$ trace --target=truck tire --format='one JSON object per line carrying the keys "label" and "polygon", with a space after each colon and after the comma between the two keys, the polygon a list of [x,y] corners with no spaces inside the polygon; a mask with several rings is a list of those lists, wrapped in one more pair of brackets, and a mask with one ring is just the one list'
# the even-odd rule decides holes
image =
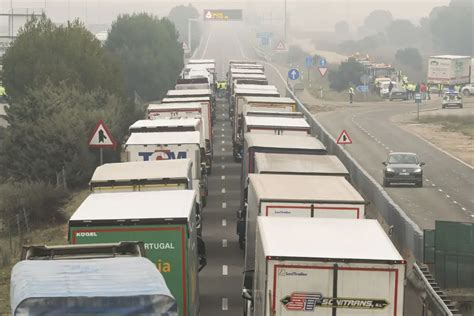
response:
{"label": "truck tire", "polygon": [[465,96],[469,96],[470,94],[470,93],[469,89],[465,89],[463,92],[463,93]]}

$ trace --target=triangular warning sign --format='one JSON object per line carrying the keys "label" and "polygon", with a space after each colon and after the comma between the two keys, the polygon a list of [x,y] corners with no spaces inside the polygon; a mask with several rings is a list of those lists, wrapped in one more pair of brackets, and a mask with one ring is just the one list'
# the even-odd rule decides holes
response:
{"label": "triangular warning sign", "polygon": [[318,69],[322,77],[324,77],[327,72],[328,68],[326,67],[319,67]]}
{"label": "triangular warning sign", "polygon": [[183,50],[188,50],[188,46],[185,41],[184,43],[183,41],[182,46]]}
{"label": "triangular warning sign", "polygon": [[284,41],[279,41],[279,42],[276,47],[275,50],[281,52],[282,52],[286,51],[286,47],[284,43],[282,42]]}
{"label": "triangular warning sign", "polygon": [[112,135],[107,126],[101,119],[95,127],[94,130],[89,139],[89,147],[96,148],[114,148],[116,147],[116,143]]}
{"label": "triangular warning sign", "polygon": [[352,144],[352,140],[348,134],[346,130],[343,130],[339,136],[337,140],[337,144]]}
{"label": "triangular warning sign", "polygon": [[211,19],[212,18],[212,14],[211,11],[207,11],[206,15],[205,13],[205,18],[207,19]]}

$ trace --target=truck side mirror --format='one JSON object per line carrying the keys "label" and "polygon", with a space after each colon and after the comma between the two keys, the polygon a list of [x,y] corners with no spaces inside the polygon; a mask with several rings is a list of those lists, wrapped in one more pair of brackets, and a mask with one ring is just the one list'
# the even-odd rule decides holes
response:
{"label": "truck side mirror", "polygon": [[427,164],[425,162],[421,162],[420,165],[421,166],[423,166]]}
{"label": "truck side mirror", "polygon": [[387,166],[387,162],[383,161],[385,162],[382,162],[382,165]]}

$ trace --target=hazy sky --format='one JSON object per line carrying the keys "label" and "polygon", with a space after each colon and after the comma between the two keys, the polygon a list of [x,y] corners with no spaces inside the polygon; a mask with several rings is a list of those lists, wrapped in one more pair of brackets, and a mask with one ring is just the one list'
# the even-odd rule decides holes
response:
{"label": "hazy sky", "polygon": [[[0,0],[2,12],[9,12],[11,4],[15,12],[30,12],[34,8],[36,12],[45,9],[47,14],[56,22],[63,23],[69,19],[79,18],[88,24],[109,24],[119,13],[149,12],[162,16],[167,15],[171,8],[181,3],[186,4],[190,2],[201,10],[205,8],[243,8],[245,13],[245,8],[252,8],[264,16],[276,19],[282,17],[284,0],[244,0],[240,2],[224,0],[219,1],[197,0],[180,2],[171,0],[166,1],[160,0]],[[323,30],[333,29],[334,23],[340,20],[346,20],[352,25],[356,27],[362,23],[364,18],[372,11],[376,9],[390,10],[395,18],[405,18],[416,21],[423,16],[427,16],[433,7],[449,4],[449,0],[287,0],[288,15],[291,22],[295,26],[302,25],[312,29]],[[3,28],[8,24],[7,19],[3,18],[0,23]],[[20,25],[22,21],[17,21],[16,25]]]}

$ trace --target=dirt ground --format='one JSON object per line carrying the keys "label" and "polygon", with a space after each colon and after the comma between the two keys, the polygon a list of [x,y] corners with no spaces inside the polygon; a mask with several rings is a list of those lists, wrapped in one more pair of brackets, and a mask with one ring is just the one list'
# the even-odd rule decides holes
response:
{"label": "dirt ground", "polygon": [[446,131],[442,125],[434,124],[419,123],[413,122],[412,117],[410,119],[407,115],[402,115],[391,118],[393,121],[401,127],[426,140],[446,151],[470,165],[474,167],[474,139],[460,132]]}

